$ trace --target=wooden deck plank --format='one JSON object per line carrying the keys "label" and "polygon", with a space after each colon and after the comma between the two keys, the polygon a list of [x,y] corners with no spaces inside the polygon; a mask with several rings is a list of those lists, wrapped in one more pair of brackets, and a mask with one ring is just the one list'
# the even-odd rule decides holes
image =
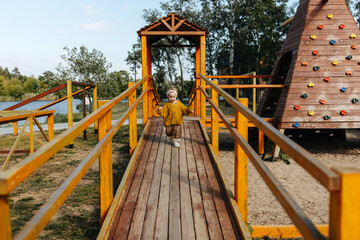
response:
{"label": "wooden deck plank", "polygon": [[[216,211],[213,200],[212,195],[212,190],[209,184],[208,177],[204,165],[204,158],[207,156],[202,155],[199,144],[204,141],[202,135],[197,132],[197,128],[200,126],[196,126],[197,122],[193,122],[190,125],[190,129],[194,154],[196,161],[196,165],[198,173],[202,196],[207,224],[208,229],[209,233],[211,239],[223,239],[223,237]],[[209,156],[206,157],[209,158]]]}
{"label": "wooden deck plank", "polygon": [[154,167],[158,148],[159,144],[160,136],[159,132],[161,132],[161,123],[155,122],[154,125],[155,130],[153,142],[151,146],[150,152],[148,156],[142,156],[148,158],[147,164],[139,192],[139,196],[137,200],[133,217],[128,236],[128,240],[140,239],[142,232],[142,228],[144,224],[145,215],[148,197],[149,195],[150,187],[152,180]]}
{"label": "wooden deck plank", "polygon": [[159,200],[159,207],[158,209],[155,229],[155,239],[168,239],[168,222],[169,202],[170,180],[170,168],[171,148],[171,144],[167,139],[165,145],[164,160],[162,172]]}
{"label": "wooden deck plank", "polygon": [[185,122],[184,125],[185,130],[186,146],[186,154],[188,162],[189,174],[189,178],[191,190],[192,205],[194,222],[195,233],[197,239],[209,239],[209,237],[203,204],[202,199],[200,185],[196,165],[193,149],[192,147],[193,141],[191,141],[190,128],[191,122]]}
{"label": "wooden deck plank", "polygon": [[155,129],[154,125],[150,125],[149,135],[148,139],[145,144],[144,149],[141,156],[138,157],[139,164],[135,171],[135,175],[132,182],[127,198],[124,205],[122,213],[119,220],[119,223],[114,235],[114,239],[126,239],[128,235],[129,230],[136,203],[138,197],[139,191],[144,174],[148,158],[149,152],[150,152],[155,133]]}
{"label": "wooden deck plank", "polygon": [[[146,208],[145,220],[144,222],[141,239],[153,239],[155,234],[155,230],[156,220],[158,208],[159,199],[159,195],[161,180],[161,175],[163,164],[164,154],[165,150],[166,138],[164,132],[162,131],[159,144],[154,170],[153,177],[151,184],[149,196]],[[159,125],[162,126],[162,124]]]}
{"label": "wooden deck plank", "polygon": [[[204,156],[204,163],[205,169],[207,173],[210,186],[212,190],[212,195],[215,205],[219,221],[224,239],[236,239],[236,235],[228,212],[221,191],[217,178],[217,177],[212,164],[204,141],[199,143],[202,156]],[[202,135],[200,127],[196,127],[196,133],[199,137]]]}
{"label": "wooden deck plank", "polygon": [[180,208],[179,177],[179,148],[174,148],[176,147],[172,146],[171,169],[170,192],[169,226],[169,239],[180,240],[181,238],[181,227]]}
{"label": "wooden deck plank", "polygon": [[190,187],[189,178],[188,167],[186,155],[185,148],[186,141],[190,140],[184,136],[185,131],[183,125],[182,130],[183,134],[182,139],[182,144],[180,145],[179,154],[180,180],[180,195],[181,211],[181,215],[182,239],[186,240],[187,239],[195,239],[195,234],[193,216],[191,201]]}

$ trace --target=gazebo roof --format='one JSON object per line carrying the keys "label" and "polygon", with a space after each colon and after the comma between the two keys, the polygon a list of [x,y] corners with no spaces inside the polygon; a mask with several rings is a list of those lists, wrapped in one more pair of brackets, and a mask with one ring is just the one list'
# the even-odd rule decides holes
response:
{"label": "gazebo roof", "polygon": [[[194,44],[199,44],[200,36],[208,36],[209,32],[205,29],[197,25],[182,17],[175,13],[171,13],[166,16],[142,28],[137,32],[139,36],[147,36],[147,40],[148,46],[160,40],[161,39],[166,38],[175,45],[175,44],[180,38],[184,38]],[[173,39],[169,39],[168,36],[178,36],[178,38],[173,37]]]}

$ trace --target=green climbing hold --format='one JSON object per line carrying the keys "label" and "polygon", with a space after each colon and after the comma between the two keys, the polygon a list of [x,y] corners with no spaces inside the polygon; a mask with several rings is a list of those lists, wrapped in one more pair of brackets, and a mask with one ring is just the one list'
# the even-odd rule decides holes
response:
{"label": "green climbing hold", "polygon": [[313,69],[315,71],[319,70],[321,68],[318,66],[314,66]]}

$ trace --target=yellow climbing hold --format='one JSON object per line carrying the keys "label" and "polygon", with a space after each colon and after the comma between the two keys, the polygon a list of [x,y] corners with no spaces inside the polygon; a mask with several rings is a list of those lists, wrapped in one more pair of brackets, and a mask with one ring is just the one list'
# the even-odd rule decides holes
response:
{"label": "yellow climbing hold", "polygon": [[311,35],[310,38],[314,40],[315,38],[316,40],[316,35]]}
{"label": "yellow climbing hold", "polygon": [[356,38],[356,35],[355,34],[351,34],[350,37],[351,38]]}
{"label": "yellow climbing hold", "polygon": [[316,113],[313,111],[309,111],[308,114],[310,116],[312,116]]}
{"label": "yellow climbing hold", "polygon": [[314,83],[310,82],[308,85],[308,87],[314,87]]}
{"label": "yellow climbing hold", "polygon": [[333,14],[328,14],[327,17],[328,19],[332,19],[333,18]]}
{"label": "yellow climbing hold", "polygon": [[335,66],[338,65],[338,61],[334,61],[331,63]]}

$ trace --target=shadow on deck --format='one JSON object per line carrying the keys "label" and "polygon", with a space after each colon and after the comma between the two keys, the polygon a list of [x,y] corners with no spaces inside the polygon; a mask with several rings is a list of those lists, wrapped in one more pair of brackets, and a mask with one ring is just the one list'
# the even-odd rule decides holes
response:
{"label": "shadow on deck", "polygon": [[145,136],[134,166],[131,172],[107,234],[107,239],[221,239],[240,239],[241,235],[233,216],[223,188],[219,181],[211,159],[209,155],[204,137],[197,119],[189,117],[184,119],[181,147],[176,148],[167,140],[161,118],[151,118],[150,126]]}

